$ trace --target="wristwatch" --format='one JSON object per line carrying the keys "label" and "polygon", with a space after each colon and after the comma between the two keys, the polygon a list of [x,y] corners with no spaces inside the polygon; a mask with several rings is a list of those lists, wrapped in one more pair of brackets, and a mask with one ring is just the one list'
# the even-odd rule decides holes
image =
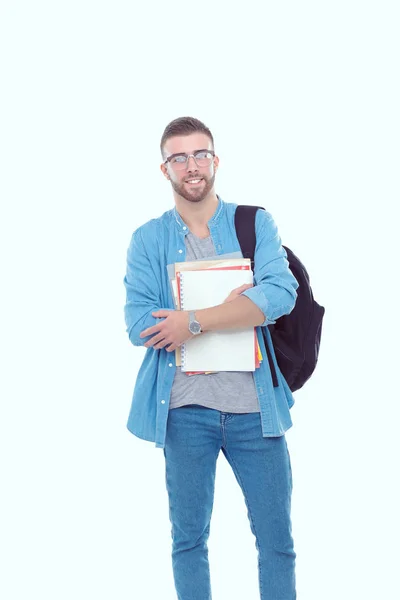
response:
{"label": "wristwatch", "polygon": [[195,311],[189,311],[189,330],[193,335],[197,335],[203,332],[200,324],[196,319],[195,316]]}

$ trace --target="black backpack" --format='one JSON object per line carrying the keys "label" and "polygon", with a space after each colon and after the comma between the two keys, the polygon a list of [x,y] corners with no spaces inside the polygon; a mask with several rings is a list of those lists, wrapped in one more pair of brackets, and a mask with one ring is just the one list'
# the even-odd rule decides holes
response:
{"label": "black backpack", "polygon": [[[278,365],[280,370],[292,392],[299,390],[310,377],[315,369],[317,363],[320,344],[322,324],[325,309],[314,300],[307,271],[301,262],[289,248],[283,246],[287,254],[290,269],[299,284],[296,303],[291,313],[278,318],[275,324],[268,325],[272,340]],[[236,210],[235,217],[235,228],[244,258],[250,258],[252,267],[254,270],[254,256],[256,244],[255,223],[257,209],[266,209],[257,206],[239,205]],[[278,381],[271,353],[269,349],[266,337],[265,327],[261,328],[265,338],[265,344],[274,387],[278,387]]]}

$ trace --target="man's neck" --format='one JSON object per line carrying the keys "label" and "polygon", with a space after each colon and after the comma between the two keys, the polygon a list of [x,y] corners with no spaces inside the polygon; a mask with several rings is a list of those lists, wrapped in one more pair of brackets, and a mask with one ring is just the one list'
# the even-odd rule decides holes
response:
{"label": "man's neck", "polygon": [[191,202],[179,196],[175,196],[176,209],[182,219],[191,230],[206,228],[209,220],[213,217],[218,205],[218,196],[213,192],[200,202]]}

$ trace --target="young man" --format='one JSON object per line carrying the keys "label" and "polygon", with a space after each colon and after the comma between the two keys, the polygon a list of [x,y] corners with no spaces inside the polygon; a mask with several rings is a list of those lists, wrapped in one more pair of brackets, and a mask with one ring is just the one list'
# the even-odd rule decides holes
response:
{"label": "young man", "polygon": [[145,346],[147,351],[137,377],[127,428],[135,435],[152,442],[164,452],[172,534],[172,562],[175,585],[179,600],[210,600],[211,594],[207,544],[213,505],[216,462],[221,449],[231,466],[245,497],[251,529],[255,537],[258,554],[260,600],[291,600],[295,598],[295,559],[290,518],[292,483],[290,459],[284,433],[292,425],[290,409],[294,401],[290,390],[278,368],[270,337],[269,344],[277,372],[279,387],[273,386],[268,360],[263,360],[260,368],[253,372],[222,372],[187,376],[175,363],[175,349],[195,335],[227,328],[256,327],[263,358],[266,354],[261,328],[274,323],[280,317],[291,312],[296,302],[298,283],[289,269],[287,257],[271,214],[262,210],[257,210],[254,285],[235,289],[223,304],[191,313],[175,310],[166,266],[175,262],[212,257],[241,250],[233,225],[236,204],[224,202],[213,187],[219,162],[210,130],[198,119],[183,117],[172,121],[166,128],[161,139],[162,173],[171,185],[175,207],[138,228],[133,234],[127,257],[125,318],[130,341],[137,346]]}

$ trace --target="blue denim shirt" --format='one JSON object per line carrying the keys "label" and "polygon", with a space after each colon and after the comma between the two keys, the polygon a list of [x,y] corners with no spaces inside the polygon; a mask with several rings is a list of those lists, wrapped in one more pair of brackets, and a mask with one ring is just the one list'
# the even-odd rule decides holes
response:
{"label": "blue denim shirt", "polygon": [[[261,328],[274,323],[279,317],[292,311],[296,302],[298,283],[290,270],[286,252],[282,245],[276,225],[270,213],[258,209],[256,217],[256,244],[254,268],[254,286],[243,293],[259,307],[265,316],[263,324],[256,328],[263,359],[260,368],[255,370],[254,378],[260,409],[263,437],[281,436],[293,425],[289,410],[294,404],[293,396],[278,367],[269,331],[267,337],[278,378],[279,386],[274,389]],[[140,332],[161,320],[152,316],[152,312],[161,309],[175,309],[167,269],[168,264],[184,261],[186,257],[185,236],[190,231],[175,208],[144,224],[134,231],[127,253],[127,269],[124,281],[126,289],[125,320],[130,341],[136,346],[142,346],[150,337],[140,338]],[[146,352],[136,379],[127,427],[130,432],[141,439],[154,442],[157,448],[164,448],[171,391],[175,372],[175,353],[163,349],[155,350],[150,347]],[[218,206],[213,216],[207,223],[217,254],[223,254],[241,251],[233,222],[237,204],[224,202],[218,195]]]}

